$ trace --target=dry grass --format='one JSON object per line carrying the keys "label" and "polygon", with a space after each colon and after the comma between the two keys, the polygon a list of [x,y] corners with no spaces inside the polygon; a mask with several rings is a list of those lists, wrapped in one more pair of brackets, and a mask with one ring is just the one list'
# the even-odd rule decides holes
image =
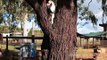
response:
{"label": "dry grass", "polygon": [[[78,48],[76,55],[77,58],[88,59],[92,59],[93,57],[93,49],[88,49]],[[107,51],[107,48],[101,48],[102,52],[98,55],[97,60],[107,60],[107,52],[106,52],[104,53],[102,49],[105,49]]]}
{"label": "dry grass", "polygon": [[[84,49],[79,47],[76,53],[76,56],[77,58],[83,58],[83,59],[92,59],[93,58],[93,49]],[[107,60],[107,48],[101,47],[101,49],[103,53],[100,53],[97,60]],[[42,44],[42,40],[37,40],[35,42],[36,43],[36,48],[37,50],[41,50],[41,44]],[[15,49],[16,46],[9,45],[9,50],[17,51],[17,49]],[[0,44],[0,46],[2,49],[5,49],[6,47],[5,45]],[[104,50],[104,49],[106,49]],[[106,51],[105,50],[106,50]],[[104,51],[105,51],[105,52]]]}

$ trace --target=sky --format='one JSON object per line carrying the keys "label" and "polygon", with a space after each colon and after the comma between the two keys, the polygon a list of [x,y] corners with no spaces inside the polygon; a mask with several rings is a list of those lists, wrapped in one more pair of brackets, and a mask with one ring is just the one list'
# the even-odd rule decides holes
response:
{"label": "sky", "polygon": [[[93,32],[99,32],[103,31],[103,28],[98,25],[101,24],[102,24],[102,14],[103,12],[101,8],[101,2],[98,3],[96,0],[92,0],[92,3],[91,1],[89,9],[92,11],[93,11],[93,12],[97,18],[98,20],[97,25],[93,25],[91,22],[92,21],[86,20],[80,20],[79,17],[77,22],[78,23],[77,28],[77,32],[81,34],[85,34]],[[27,22],[26,25],[28,26],[24,26],[28,29],[31,29],[32,27],[32,23],[33,23],[35,19],[31,19],[33,20]],[[39,26],[35,23],[34,22],[35,27],[33,27],[37,30],[40,30]],[[86,2],[82,5],[87,6],[90,0],[83,0]],[[19,22],[18,27],[21,27],[21,25]],[[103,22],[106,22],[107,20],[106,21],[107,17],[105,17],[105,21]]]}
{"label": "sky", "polygon": [[[102,14],[103,12],[101,8],[101,2],[98,3],[96,0],[92,0],[92,3],[91,1],[89,9],[92,11],[93,11],[93,12],[97,18],[98,20],[97,25],[93,25],[90,20],[89,22],[88,20],[86,21],[87,20],[82,20],[82,22],[79,18],[77,22],[79,23],[77,26],[77,32],[83,34],[85,34],[93,32],[99,32],[103,31],[103,28],[98,25],[101,24],[102,24]],[[83,5],[87,6],[90,0],[85,0],[85,4]],[[106,16],[104,22],[106,22],[107,21],[106,18],[107,18]]]}
{"label": "sky", "polygon": [[[89,8],[90,10],[93,11],[94,14],[94,13],[98,20],[97,25],[93,25],[91,22],[91,21],[88,20],[80,20],[79,18],[77,22],[79,24],[77,25],[77,32],[81,34],[93,33],[92,32],[100,32],[103,31],[103,28],[99,26],[99,24],[102,24],[102,13],[103,13],[102,9],[101,9],[101,2],[98,3],[96,0],[92,0],[92,2],[90,3],[90,7]],[[84,6],[87,6],[90,0],[85,0]],[[30,28],[32,26],[32,23],[33,21],[30,22],[28,23],[29,25],[28,25],[29,27],[28,28]],[[37,29],[38,30],[39,29],[40,30],[40,28],[37,25],[35,25],[35,29]],[[105,23],[107,20],[105,20]],[[107,19],[105,18],[105,19]]]}

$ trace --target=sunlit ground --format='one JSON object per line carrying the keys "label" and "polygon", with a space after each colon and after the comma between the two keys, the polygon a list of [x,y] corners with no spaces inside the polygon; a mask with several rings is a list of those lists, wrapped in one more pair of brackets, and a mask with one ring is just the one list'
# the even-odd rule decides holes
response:
{"label": "sunlit ground", "polygon": [[[76,54],[76,58],[77,58],[86,59],[84,60],[88,59],[92,59],[93,57],[93,49],[92,48],[86,49],[79,47],[77,50]],[[101,52],[98,57],[97,60],[107,60],[107,48],[103,47],[99,47],[101,48]],[[43,40],[36,40],[35,42],[36,46],[36,50],[41,50],[41,46],[40,48],[42,41]],[[15,48],[18,47],[17,45],[13,46],[14,45],[10,45],[8,46],[9,50],[17,52],[20,51]],[[6,47],[6,45],[4,44],[0,44],[0,48],[2,48],[4,50]]]}
{"label": "sunlit ground", "polygon": [[[93,49],[90,49],[78,48],[76,55],[77,58],[88,59],[92,59],[93,57]],[[101,54],[100,52],[97,58],[97,60],[107,60],[107,48],[101,47]]]}

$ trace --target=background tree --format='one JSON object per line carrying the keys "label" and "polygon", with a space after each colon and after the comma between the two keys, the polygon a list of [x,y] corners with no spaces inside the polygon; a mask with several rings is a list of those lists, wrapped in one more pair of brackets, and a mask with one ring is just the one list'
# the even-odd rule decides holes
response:
{"label": "background tree", "polygon": [[[13,33],[15,30],[17,25],[15,24],[19,23],[22,23],[26,21],[28,21],[28,19],[25,20],[26,15],[27,13],[28,17],[33,15],[35,13],[31,13],[33,12],[33,8],[32,10],[31,7],[28,5],[27,4],[25,1],[21,0],[0,0],[0,9],[1,7],[0,14],[1,17],[0,18],[0,23],[3,23],[4,22],[6,26],[9,26],[9,30],[11,30],[9,32]],[[23,30],[25,29],[24,27]]]}

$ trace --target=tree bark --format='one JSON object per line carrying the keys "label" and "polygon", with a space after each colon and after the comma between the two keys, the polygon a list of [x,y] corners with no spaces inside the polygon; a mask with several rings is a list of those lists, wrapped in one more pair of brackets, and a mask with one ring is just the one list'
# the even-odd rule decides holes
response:
{"label": "tree bark", "polygon": [[[57,9],[56,13],[56,17],[54,21],[55,22],[54,25],[55,31],[54,36],[53,38],[55,39],[51,40],[51,48],[50,46],[51,50],[50,55],[49,59],[50,58],[49,60],[75,60],[74,53],[75,55],[75,51],[76,37],[76,27],[77,13],[77,8],[75,4],[77,3],[73,2],[77,0],[58,0],[57,5],[58,5],[56,9]],[[52,38],[51,36],[50,38]]]}
{"label": "tree bark", "polygon": [[[46,41],[47,45],[51,45],[46,47],[49,47],[50,52],[49,55],[49,59],[46,60],[75,60],[75,54],[76,48],[75,50],[76,40],[76,29],[77,31],[76,27],[77,23],[76,25],[77,19],[77,10],[76,1],[78,0],[57,0],[57,4],[55,16],[54,23],[52,24],[48,21],[50,21],[48,17],[46,16],[48,16],[47,11],[46,0],[30,0],[26,0],[33,8],[35,11],[37,15],[38,20],[43,32],[44,32],[44,35],[45,33],[48,39],[45,39],[45,43]],[[35,3],[33,2],[35,1]],[[46,46],[45,44],[44,46]]]}

